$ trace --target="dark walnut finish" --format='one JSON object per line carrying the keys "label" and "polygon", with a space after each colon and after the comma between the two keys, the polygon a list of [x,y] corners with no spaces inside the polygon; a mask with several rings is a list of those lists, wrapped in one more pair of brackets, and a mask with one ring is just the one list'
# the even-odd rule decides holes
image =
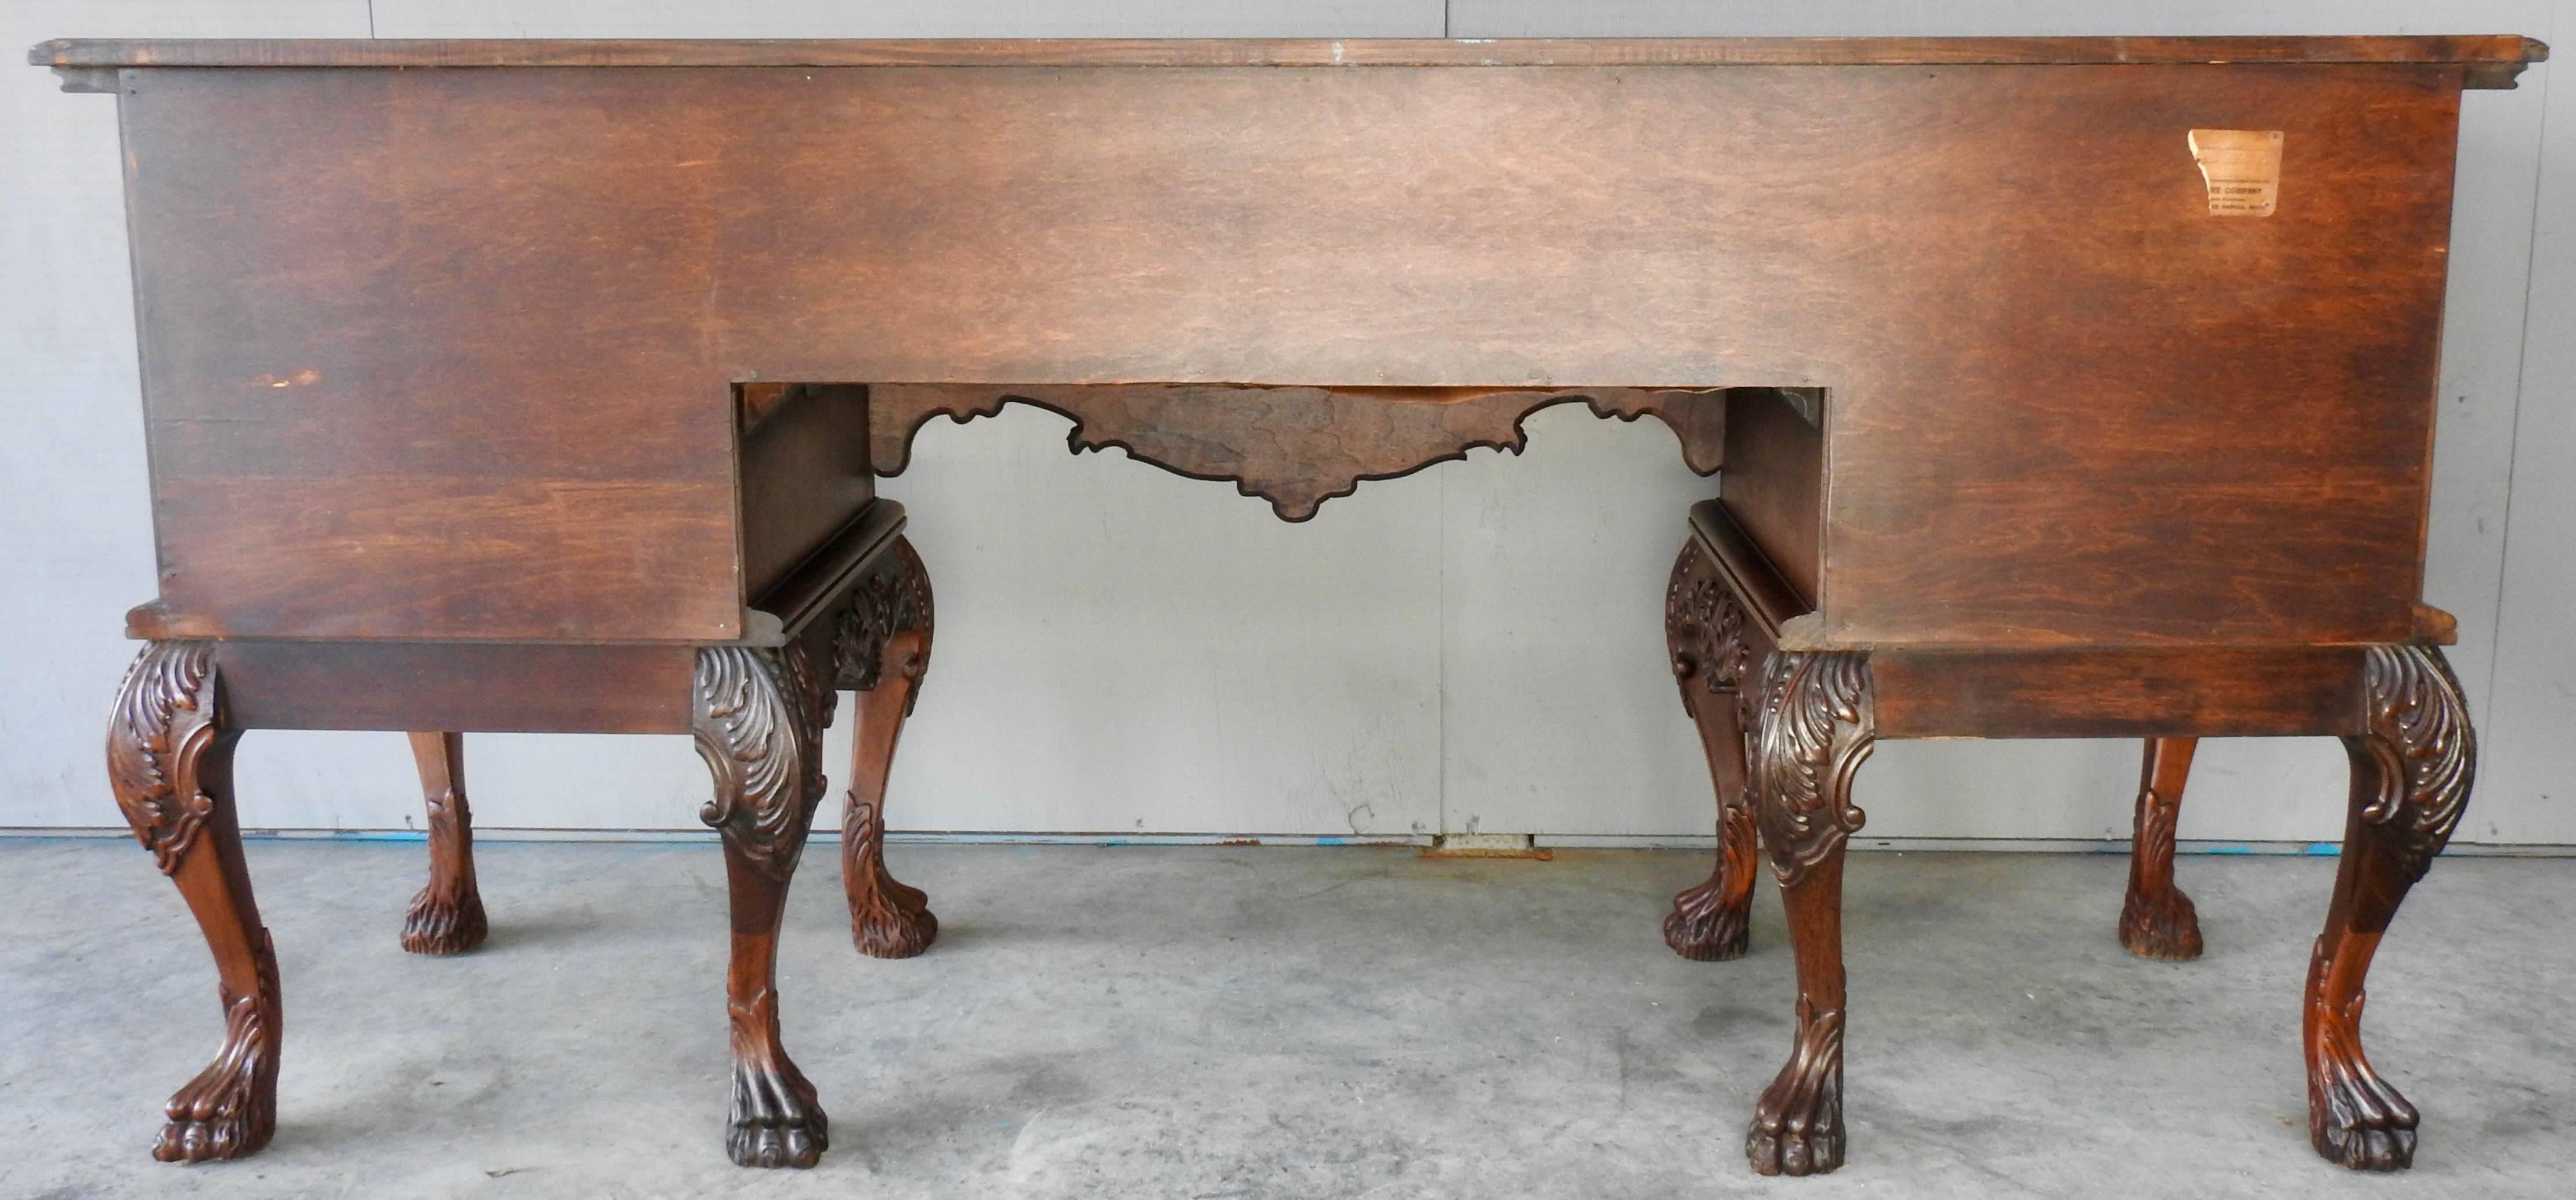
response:
{"label": "dark walnut finish", "polygon": [[2198,959],[2204,949],[2196,911],[2191,899],[2175,885],[2173,876],[2177,826],[2184,788],[2198,739],[2187,737],[2168,737],[2148,740],[2136,808],[2131,871],[2117,932],[2123,946],[2140,957],[2171,961]]}
{"label": "dark walnut finish", "polygon": [[933,598],[926,570],[908,541],[898,539],[892,552],[863,580],[836,633],[834,655],[839,686],[857,692],[857,726],[854,732],[851,789],[845,806],[842,843],[843,873],[856,948],[875,958],[905,958],[923,953],[935,938],[938,926],[922,891],[899,882],[887,872],[883,857],[887,783],[902,725],[912,710],[929,663],[933,629]]}
{"label": "dark walnut finish", "polygon": [[488,923],[476,883],[471,848],[471,816],[464,788],[463,735],[452,732],[413,732],[408,735],[422,780],[425,799],[430,866],[429,882],[409,906],[400,945],[409,953],[452,954],[474,949],[488,934]]}
{"label": "dark walnut finish", "polygon": [[[1718,868],[1675,904],[1666,939],[1699,959],[1740,955],[1755,863],[1767,855],[1789,908],[1800,990],[1794,1056],[1758,1101],[1747,1147],[1757,1170],[1814,1174],[1843,1161],[1840,893],[1855,768],[1882,736],[2119,736],[2152,739],[2124,943],[2175,957],[2191,912],[2171,883],[2171,821],[2193,737],[2333,734],[2354,747],[2355,821],[2309,996],[2307,1038],[2317,1147],[2348,1166],[2403,1166],[2416,1122],[2359,1051],[2362,975],[2396,902],[2457,821],[2471,749],[2420,580],[2460,90],[2504,86],[2544,48],[2514,37],[1150,42],[50,42],[30,58],[120,105],[161,589],[128,620],[147,647],[121,698],[109,747],[119,801],[196,911],[222,975],[226,1049],[173,1103],[164,1158],[247,1154],[273,1129],[279,995],[230,810],[229,749],[247,727],[421,729],[433,867],[405,944],[462,950],[478,933],[457,731],[574,730],[694,734],[714,773],[733,909],[734,1158],[756,1166],[812,1164],[829,1126],[781,1041],[774,961],[780,908],[824,782],[815,750],[835,686],[861,692],[844,848],[855,940],[870,955],[919,953],[937,923],[883,865],[885,778],[932,645],[930,587],[873,478],[902,470],[919,427],[1024,401],[1071,417],[1073,448],[1107,447],[1262,498],[1292,521],[1358,486],[1484,447],[1517,449],[1527,413],[1558,402],[1672,427],[1690,468],[1724,471],[1675,570],[1665,616],[1673,666],[1720,795]],[[2266,215],[2230,215],[2195,147],[2228,131],[2281,148]]]}
{"label": "dark walnut finish", "polygon": [[1630,420],[1652,414],[1675,432],[1689,467],[1703,476],[1716,472],[1721,460],[1728,394],[1722,390],[1247,387],[1175,385],[1101,386],[907,385],[870,387],[875,474],[897,476],[908,466],[911,439],[933,416],[946,415],[959,424],[1015,401],[1053,411],[1077,422],[1068,439],[1073,452],[1113,447],[1192,479],[1233,480],[1242,494],[1270,500],[1278,517],[1294,523],[1312,518],[1324,500],[1351,494],[1362,481],[1399,477],[1479,448],[1520,451],[1527,441],[1520,425],[1532,411],[1564,403],[1584,402],[1596,415]]}
{"label": "dark walnut finish", "polygon": [[[596,729],[692,733],[715,778],[715,795],[700,815],[722,835],[733,917],[727,1001],[735,1073],[727,1152],[748,1167],[813,1166],[828,1143],[828,1123],[814,1090],[783,1048],[775,969],[776,943],[786,895],[824,786],[820,742],[837,686],[862,688],[862,741],[875,729],[874,775],[855,784],[883,805],[885,765],[906,703],[871,710],[875,677],[850,677],[852,632],[899,623],[894,639],[914,649],[892,661],[905,700],[927,664],[928,582],[892,502],[876,502],[798,567],[763,599],[767,641],[680,648],[694,664],[683,685],[651,699],[641,723],[634,697],[599,696]],[[384,688],[386,679],[361,673],[381,661],[370,644],[158,640],[148,642],[121,690],[107,748],[118,800],[139,837],[184,891],[216,956],[228,1025],[214,1064],[172,1098],[155,1156],[176,1162],[238,1157],[261,1148],[274,1131],[280,1015],[276,965],[252,898],[230,792],[230,754],[246,724],[229,700],[236,675],[256,694],[327,680],[320,697],[269,709],[283,727],[344,727],[320,718],[337,689]],[[431,878],[407,913],[401,944],[414,953],[453,954],[479,945],[488,930],[475,879],[459,732],[411,733],[428,802]],[[447,661],[433,644],[412,645],[404,661],[437,700],[422,710],[470,728],[508,728],[529,709],[504,696],[477,710],[468,699],[473,675],[496,666],[481,646]],[[853,885],[854,920],[875,929],[894,911],[916,954],[934,929],[919,891],[894,883],[873,858],[877,892]],[[657,662],[665,647],[554,647],[607,660],[608,668],[573,680],[620,679],[619,659]],[[544,710],[540,729],[582,728],[561,707]]]}
{"label": "dark walnut finish", "polygon": [[[2236,650],[1889,650],[1810,648],[1813,621],[1719,500],[1699,505],[1667,599],[1667,628],[1686,706],[1703,731],[1721,808],[1717,875],[1678,897],[1665,926],[1667,941],[1687,958],[1740,956],[1755,831],[1781,887],[1798,967],[1797,1032],[1790,1059],[1756,1105],[1746,1151],[1758,1173],[1802,1175],[1835,1170],[1846,1150],[1840,1091],[1846,991],[1840,948],[1840,889],[1847,841],[1865,819],[1849,798],[1853,776],[1878,737],[2004,736],[2151,726],[2237,734],[2337,734],[2353,761],[2352,815],[2326,931],[2317,943],[2304,1011],[2312,1139],[2320,1155],[2353,1169],[2394,1170],[2411,1164],[2417,1112],[2369,1066],[2358,1032],[2367,964],[2398,903],[2456,828],[2474,772],[2474,740],[2456,683],[2433,643],[2301,648],[2295,658]],[[2166,736],[2148,740],[2130,884],[2118,928],[2123,945],[2144,958],[2187,960],[2202,952],[2196,912],[2173,882],[2174,825],[2196,737]],[[2027,696],[2005,688],[2005,701],[1953,711],[1922,699],[1892,704],[1899,690],[1952,699],[1990,695],[1999,679],[2054,700],[2066,719],[2030,725]],[[2126,666],[2129,679],[2188,678],[2197,683],[2104,697],[2100,659]],[[2284,670],[2347,689],[2338,703],[2320,705],[2278,685]],[[1759,661],[1759,692],[1745,684]],[[1734,815],[1749,803],[1752,828]]]}

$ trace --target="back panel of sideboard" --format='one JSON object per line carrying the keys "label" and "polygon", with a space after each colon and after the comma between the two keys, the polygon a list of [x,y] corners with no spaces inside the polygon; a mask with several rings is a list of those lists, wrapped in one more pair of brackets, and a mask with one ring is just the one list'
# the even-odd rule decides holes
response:
{"label": "back panel of sideboard", "polygon": [[[165,603],[176,629],[268,636],[707,640],[734,635],[745,590],[731,389],[744,379],[1299,383],[1372,386],[1804,386],[1830,389],[1818,586],[1829,638],[1993,643],[2401,641],[2417,597],[2460,67],[2456,65],[2232,65],[1991,67],[127,69],[123,102]],[[2213,217],[2185,138],[2194,127],[2286,131],[2280,206],[2271,217]]]}

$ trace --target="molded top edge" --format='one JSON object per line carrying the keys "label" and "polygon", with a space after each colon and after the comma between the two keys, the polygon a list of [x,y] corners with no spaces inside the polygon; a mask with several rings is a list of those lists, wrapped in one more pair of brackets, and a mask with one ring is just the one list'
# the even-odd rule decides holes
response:
{"label": "molded top edge", "polygon": [[139,67],[571,67],[1113,66],[1176,67],[1767,65],[1866,66],[2072,65],[2253,63],[2468,65],[2473,86],[2509,86],[2513,71],[2546,58],[2547,47],[2513,34],[2373,37],[1681,38],[1557,39],[1259,39],[531,40],[56,39],[31,48],[30,64],[71,71]]}

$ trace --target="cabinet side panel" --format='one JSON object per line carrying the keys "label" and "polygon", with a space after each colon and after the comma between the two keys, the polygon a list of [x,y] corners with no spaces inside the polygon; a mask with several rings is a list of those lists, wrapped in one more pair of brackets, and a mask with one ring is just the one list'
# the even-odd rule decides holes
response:
{"label": "cabinet side panel", "polygon": [[1771,389],[1736,389],[1728,394],[1724,465],[1720,482],[1720,500],[1784,580],[1794,587],[1810,609],[1816,605],[1823,529],[1820,507],[1824,474],[1822,429],[1796,408],[1783,392]]}
{"label": "cabinet side panel", "polygon": [[[699,361],[698,309],[670,298],[705,286],[709,230],[684,175],[664,171],[672,132],[576,102],[505,113],[447,111],[389,71],[133,71],[123,103],[146,411],[165,602],[174,629],[195,636],[719,641],[739,634],[731,390]],[[597,196],[650,186],[659,219],[628,222],[598,208]]]}
{"label": "cabinet side panel", "polygon": [[[1982,138],[1957,141],[1918,184],[1959,211],[1890,275],[1885,311],[1910,363],[1833,397],[1823,616],[1837,642],[2327,644],[2405,641],[2420,592],[2458,106],[2456,71],[2314,68],[2226,71],[2093,69],[2100,86],[2043,114],[1993,113]],[[2194,128],[2282,133],[2277,200],[2267,215],[2216,213],[2191,147]]]}

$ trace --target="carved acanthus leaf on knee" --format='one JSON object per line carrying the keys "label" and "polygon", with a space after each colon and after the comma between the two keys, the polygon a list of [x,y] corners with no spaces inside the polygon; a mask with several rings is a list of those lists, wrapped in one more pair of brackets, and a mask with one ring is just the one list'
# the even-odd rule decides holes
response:
{"label": "carved acanthus leaf on knee", "polygon": [[1864,825],[1866,813],[1848,802],[1851,778],[1875,746],[1874,717],[1866,655],[1850,651],[1774,652],[1765,669],[1752,787],[1763,800],[1759,805],[1762,837],[1781,884],[1790,886]]}
{"label": "carved acanthus leaf on knee", "polygon": [[700,811],[703,822],[723,829],[750,859],[781,878],[792,872],[802,848],[804,826],[824,788],[819,752],[825,707],[801,642],[782,648],[713,646],[698,651],[693,729],[697,748],[716,778],[714,797]]}
{"label": "carved acanthus leaf on knee", "polygon": [[[934,619],[934,604],[925,568],[907,539],[898,538],[882,563],[860,584],[843,615],[834,643],[838,687],[861,692],[875,690],[885,667],[884,654],[888,641],[896,632],[919,629],[918,650],[893,667],[907,678],[917,681],[925,674]],[[912,700],[908,698],[905,712],[909,715]]]}
{"label": "carved acanthus leaf on knee", "polygon": [[2474,781],[2475,743],[2459,684],[2436,649],[2415,645],[2370,646],[2363,673],[2369,728],[2364,744],[2384,761],[2379,796],[2359,814],[2364,823],[2388,827],[2396,833],[2406,883],[2420,879],[2458,826]]}
{"label": "carved acanthus leaf on knee", "polygon": [[222,734],[219,717],[219,684],[213,669],[213,643],[202,641],[159,641],[148,644],[133,662],[121,687],[109,734],[108,759],[114,796],[141,844],[152,851],[163,874],[175,874],[215,806],[215,801],[200,784],[196,770],[206,751]]}
{"label": "carved acanthus leaf on knee", "polygon": [[1714,574],[1714,561],[1695,537],[1685,545],[1667,588],[1666,627],[1672,668],[1682,688],[1685,705],[1695,711],[1697,700],[1692,691],[1694,681],[1708,695],[1735,694],[1740,712],[1750,716],[1743,683],[1752,671],[1753,644],[1748,635],[1750,616],[1739,599]]}

